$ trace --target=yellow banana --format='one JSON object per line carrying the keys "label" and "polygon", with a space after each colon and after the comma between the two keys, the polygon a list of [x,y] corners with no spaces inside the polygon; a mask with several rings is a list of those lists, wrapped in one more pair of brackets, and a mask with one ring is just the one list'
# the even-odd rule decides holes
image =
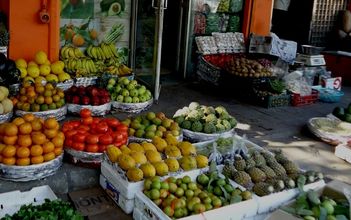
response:
{"label": "yellow banana", "polygon": [[102,60],[105,60],[106,58],[104,53],[101,47],[99,45],[97,48],[100,54]]}
{"label": "yellow banana", "polygon": [[93,57],[91,52],[92,46],[93,45],[89,45],[86,50],[87,54],[89,57]]}
{"label": "yellow banana", "polygon": [[114,44],[112,43],[108,45],[110,48],[114,56],[118,58],[118,56],[116,48]]}
{"label": "yellow banana", "polygon": [[62,59],[66,59],[68,57],[65,57],[65,50],[68,48],[65,46],[63,46],[60,51],[60,56],[61,54]]}
{"label": "yellow banana", "polygon": [[98,58],[97,52],[95,47],[92,47],[91,49],[91,53],[93,58],[96,59]]}

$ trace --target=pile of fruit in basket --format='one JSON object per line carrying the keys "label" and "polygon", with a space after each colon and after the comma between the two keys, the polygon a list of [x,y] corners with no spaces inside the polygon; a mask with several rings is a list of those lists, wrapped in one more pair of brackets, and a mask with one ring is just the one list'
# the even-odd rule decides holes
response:
{"label": "pile of fruit in basket", "polygon": [[234,161],[228,161],[223,168],[223,174],[246,188],[250,189],[259,196],[263,196],[286,189],[296,188],[298,179],[307,183],[311,183],[323,178],[323,174],[313,171],[309,171],[302,173],[298,166],[286,157],[281,151],[277,151],[273,154],[267,151],[263,151],[251,150],[250,154],[244,155],[238,154],[234,156]]}
{"label": "pile of fruit in basket", "polygon": [[80,105],[89,105],[96,106],[103,105],[110,102],[110,96],[107,90],[103,88],[99,88],[95,85],[91,85],[86,87],[82,86],[77,87],[73,86],[69,89],[65,91],[65,95],[67,103],[75,104]]}
{"label": "pile of fruit in basket", "polygon": [[20,71],[20,76],[23,81],[38,82],[40,83],[44,81],[51,82],[63,82],[72,79],[70,75],[64,71],[65,64],[61,61],[57,61],[52,63],[49,61],[46,53],[42,51],[38,51],[35,55],[34,60],[28,61],[28,64],[25,59],[21,58],[16,60],[16,66]]}
{"label": "pile of fruit in basket", "polygon": [[174,120],[184,129],[190,130],[196,132],[200,132],[208,134],[219,133],[225,132],[230,130],[236,126],[237,122],[235,118],[229,114],[227,110],[222,106],[215,107],[209,106],[200,105],[200,104],[196,102],[191,102],[188,107],[177,110],[174,116]]}
{"label": "pile of fruit in basket", "polygon": [[351,123],[351,104],[350,104],[345,108],[339,106],[334,108],[333,112],[332,113],[333,115],[343,121],[345,121]]}
{"label": "pile of fruit in basket", "polygon": [[115,118],[106,118],[92,117],[90,110],[86,109],[81,109],[80,114],[81,120],[73,120],[67,121],[63,124],[62,129],[64,133],[66,138],[65,143],[65,147],[71,148],[77,151],[84,151],[93,153],[102,152],[106,150],[107,146],[111,145],[119,147],[126,143],[127,143],[128,137],[127,131],[128,127],[125,125],[119,122],[119,120]]}
{"label": "pile of fruit in basket", "polygon": [[111,99],[114,101],[125,103],[140,103],[148,101],[153,98],[152,97],[151,91],[147,89],[144,85],[140,85],[136,80],[130,80],[126,77],[120,77],[116,83],[116,79],[112,78],[108,81],[107,88],[111,95]]}
{"label": "pile of fruit in basket", "polygon": [[13,109],[13,102],[8,98],[9,94],[9,90],[5,87],[4,86],[0,86],[0,115],[6,114],[11,112]]}
{"label": "pile of fruit in basket", "polygon": [[226,66],[226,71],[237,76],[244,77],[256,78],[263,77],[268,77],[272,76],[272,72],[257,61],[241,57],[242,58],[233,59],[228,62]]}
{"label": "pile of fruit in basket", "polygon": [[27,114],[22,117],[18,117],[8,123],[0,124],[0,162],[6,165],[12,165],[25,166],[33,164],[38,164],[55,159],[58,156],[62,154],[65,137],[64,133],[60,131],[60,126],[56,119],[52,118],[49,118],[45,120],[38,118],[31,114]]}
{"label": "pile of fruit in basket", "polygon": [[234,186],[226,179],[222,177],[216,172],[211,172],[204,174],[202,174],[193,179],[189,176],[185,176],[181,178],[170,177],[163,181],[156,177],[145,180],[143,193],[153,201],[156,205],[160,207],[167,216],[175,218],[180,218],[195,214],[199,214],[207,211],[246,200],[248,200],[252,198],[251,192],[243,190]]}
{"label": "pile of fruit in basket", "polygon": [[148,113],[124,120],[123,123],[129,126],[129,136],[134,136],[138,138],[142,138],[151,139],[156,136],[161,137],[166,137],[169,133],[177,137],[181,135],[181,131],[179,126],[177,122],[172,119],[167,118],[163,112],[156,113],[152,112],[148,112]]}
{"label": "pile of fruit in basket", "polygon": [[121,169],[124,170],[129,181],[135,182],[143,180],[144,178],[148,178],[156,176],[165,176],[169,174],[169,172],[177,172],[181,169],[185,171],[192,170],[198,168],[203,168],[208,166],[208,158],[202,155],[197,155],[195,147],[189,142],[184,141],[180,142],[173,136],[169,134],[165,139],[157,136],[153,138],[151,143],[147,142],[137,143],[131,143],[127,146],[123,146],[119,149],[115,147],[109,147],[107,150],[107,154],[111,162],[115,163],[116,162]]}
{"label": "pile of fruit in basket", "polygon": [[6,86],[19,83],[20,81],[20,75],[21,75],[20,71],[16,66],[15,62],[13,60],[9,59],[7,59],[5,55],[2,53],[0,53],[0,85],[4,85]]}
{"label": "pile of fruit in basket", "polygon": [[44,85],[42,83],[38,83],[24,82],[21,86],[19,93],[16,97],[16,103],[15,107],[19,110],[30,112],[35,112],[51,110],[59,109],[65,105],[65,97],[64,92],[61,88],[57,88],[54,84],[49,82]]}

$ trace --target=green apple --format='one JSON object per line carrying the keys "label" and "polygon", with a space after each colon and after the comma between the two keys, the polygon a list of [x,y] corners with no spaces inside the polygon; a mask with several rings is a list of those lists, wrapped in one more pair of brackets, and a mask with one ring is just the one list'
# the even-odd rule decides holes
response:
{"label": "green apple", "polygon": [[129,90],[131,91],[129,92],[131,96],[136,97],[138,96],[138,90],[136,89],[131,89],[133,90]]}
{"label": "green apple", "polygon": [[130,83],[129,79],[125,77],[123,78],[122,79],[122,84],[127,85]]}
{"label": "green apple", "polygon": [[121,102],[123,102],[124,98],[124,96],[122,95],[118,95],[116,99],[116,101]]}
{"label": "green apple", "polygon": [[136,88],[135,87],[133,84],[129,83],[127,86],[127,89],[130,91]]}
{"label": "green apple", "polygon": [[134,96],[132,99],[132,102],[135,103],[139,103],[139,101],[140,101],[138,97]]}
{"label": "green apple", "polygon": [[125,97],[129,96],[129,91],[126,89],[122,89],[122,90],[121,94]]}
{"label": "green apple", "polygon": [[124,102],[127,103],[132,103],[132,97],[128,96],[125,96],[124,98]]}
{"label": "green apple", "polygon": [[138,90],[139,95],[143,95],[146,91],[146,88],[144,87],[140,87]]}
{"label": "green apple", "polygon": [[122,90],[122,87],[120,85],[116,85],[115,88],[115,92],[118,93]]}
{"label": "green apple", "polygon": [[114,78],[110,78],[108,81],[108,85],[112,85],[112,86],[116,84],[116,80]]}
{"label": "green apple", "polygon": [[139,83],[135,80],[131,80],[130,83],[131,84],[135,86],[139,85],[137,84]]}
{"label": "green apple", "polygon": [[112,91],[114,88],[115,87],[111,84],[108,84],[106,88],[107,88],[108,91]]}

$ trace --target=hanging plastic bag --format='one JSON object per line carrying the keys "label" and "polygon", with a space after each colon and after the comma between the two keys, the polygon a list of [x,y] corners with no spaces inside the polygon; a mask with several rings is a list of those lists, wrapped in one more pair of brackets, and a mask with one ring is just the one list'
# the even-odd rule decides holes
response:
{"label": "hanging plastic bag", "polygon": [[218,151],[217,147],[217,143],[215,140],[213,143],[213,147],[212,151],[209,156],[209,162],[215,161],[217,165],[219,165],[223,163],[223,159],[222,154]]}
{"label": "hanging plastic bag", "polygon": [[229,12],[230,4],[230,0],[221,0],[219,4],[217,9],[217,13],[225,13]]}
{"label": "hanging plastic bag", "polygon": [[233,16],[230,16],[228,23],[227,32],[240,32],[240,17],[236,15],[231,15]]}

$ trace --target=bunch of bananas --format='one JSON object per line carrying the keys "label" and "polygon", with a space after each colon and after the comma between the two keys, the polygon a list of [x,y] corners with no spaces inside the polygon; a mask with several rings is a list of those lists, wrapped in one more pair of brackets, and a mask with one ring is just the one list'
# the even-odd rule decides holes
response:
{"label": "bunch of bananas", "polygon": [[85,56],[81,50],[79,48],[68,45],[66,45],[62,47],[60,52],[61,60],[69,59],[74,58],[78,59],[80,58],[84,58]]}
{"label": "bunch of bananas", "polygon": [[117,59],[118,55],[114,44],[107,44],[103,42],[98,46],[89,45],[86,51],[88,56],[96,60],[104,60],[116,57]]}
{"label": "bunch of bananas", "polygon": [[98,70],[95,65],[95,64],[92,59],[88,58],[81,58],[79,59],[68,59],[64,60],[66,71],[73,74],[75,73],[77,77],[78,76],[88,76],[97,75],[95,74],[99,71]]}
{"label": "bunch of bananas", "polygon": [[107,72],[113,75],[117,75],[121,77],[124,76],[130,75],[132,73],[132,69],[127,66],[123,64],[121,64],[117,66],[115,65],[113,65],[106,67],[105,72]]}

